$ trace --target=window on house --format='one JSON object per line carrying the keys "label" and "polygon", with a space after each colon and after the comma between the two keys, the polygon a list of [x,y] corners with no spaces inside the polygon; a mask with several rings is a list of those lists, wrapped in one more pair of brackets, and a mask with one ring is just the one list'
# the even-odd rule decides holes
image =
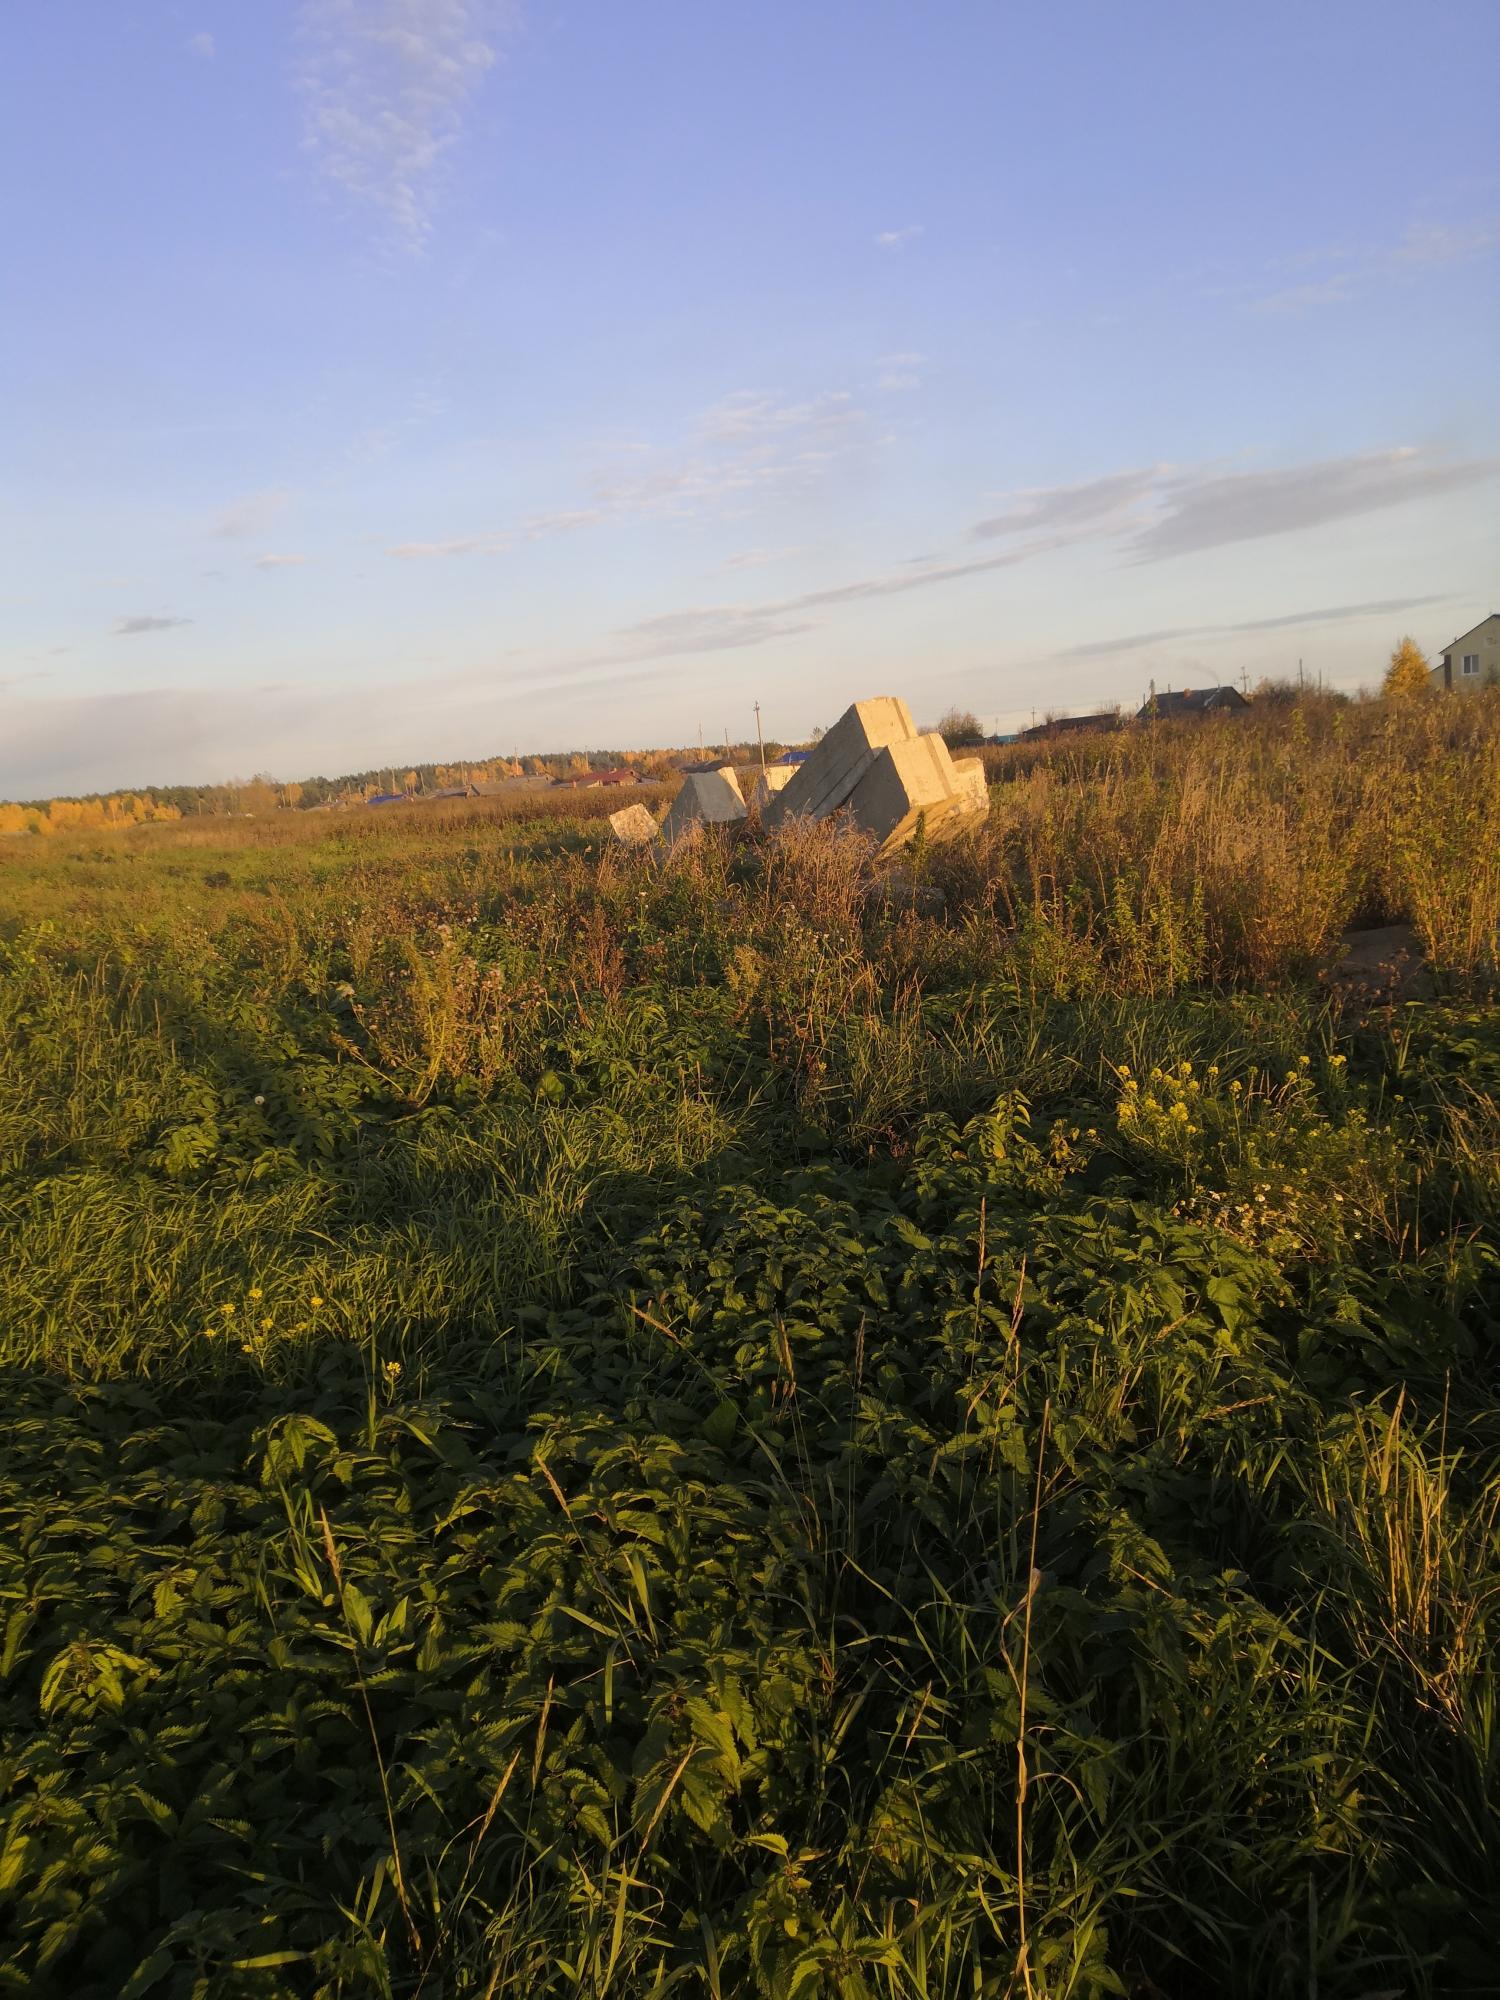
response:
{"label": "window on house", "polygon": [[1475,654],[1464,654],[1462,658],[1462,673],[1466,676],[1479,674],[1479,656]]}

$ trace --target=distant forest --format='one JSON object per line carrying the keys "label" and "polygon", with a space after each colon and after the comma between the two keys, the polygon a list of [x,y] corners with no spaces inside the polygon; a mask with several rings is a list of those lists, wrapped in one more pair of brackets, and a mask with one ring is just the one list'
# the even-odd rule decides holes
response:
{"label": "distant forest", "polygon": [[[555,752],[516,758],[496,757],[474,761],[388,766],[331,778],[319,774],[286,783],[266,774],[209,785],[158,785],[103,794],[0,803],[0,836],[116,827],[187,818],[257,815],[278,811],[354,807],[391,794],[429,795],[526,776],[560,779],[597,770],[632,766],[646,779],[668,777],[701,754],[697,751],[602,750],[591,752]],[[760,746],[728,745],[728,755],[745,761],[760,754]],[[765,745],[768,754],[780,753],[780,743]]]}

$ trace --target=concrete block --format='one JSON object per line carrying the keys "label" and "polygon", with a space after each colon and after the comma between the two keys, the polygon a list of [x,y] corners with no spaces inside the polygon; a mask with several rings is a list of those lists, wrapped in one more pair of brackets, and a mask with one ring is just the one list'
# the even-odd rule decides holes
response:
{"label": "concrete block", "polygon": [[915,826],[917,815],[925,810],[930,816],[958,793],[958,782],[947,747],[940,736],[931,735],[885,746],[877,754],[849,797],[849,812],[855,826],[876,836],[882,847],[899,845]]}
{"label": "concrete block", "polygon": [[687,774],[660,830],[661,841],[668,845],[695,832],[704,825],[720,824],[742,820],[746,817],[746,808],[736,775],[731,767],[724,766],[712,771]]}
{"label": "concrete block", "polygon": [[797,767],[789,765],[771,765],[757,775],[752,792],[751,803],[752,808],[764,814],[771,800],[784,789],[796,773]]}
{"label": "concrete block", "polygon": [[820,741],[806,763],[796,767],[792,778],[772,801],[765,816],[768,827],[798,816],[824,818],[844,805],[885,747],[915,740],[918,734],[906,704],[896,697],[880,697],[853,704]]}
{"label": "concrete block", "polygon": [[[932,734],[882,748],[851,796],[848,807],[855,825],[876,837],[880,857],[894,853],[914,836],[919,820],[924,824],[926,839],[935,843],[952,839],[979,820],[988,807],[987,791],[981,807],[972,773],[960,775],[940,735]],[[975,760],[964,760],[978,769],[982,785],[982,766]]]}
{"label": "concrete block", "polygon": [[981,759],[976,758],[954,759],[954,769],[959,782],[960,795],[968,799],[974,808],[976,819],[987,818],[990,804],[988,784],[984,765]]}
{"label": "concrete block", "polygon": [[627,845],[643,845],[655,839],[658,830],[655,818],[644,804],[636,803],[609,816],[609,825],[616,839]]}

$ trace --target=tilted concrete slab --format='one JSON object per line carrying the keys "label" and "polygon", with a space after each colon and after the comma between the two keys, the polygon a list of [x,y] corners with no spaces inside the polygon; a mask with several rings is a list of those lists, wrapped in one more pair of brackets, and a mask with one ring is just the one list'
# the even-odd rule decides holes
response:
{"label": "tilted concrete slab", "polygon": [[988,809],[987,792],[980,806],[971,774],[960,775],[941,736],[932,734],[882,748],[849,800],[849,811],[854,824],[877,838],[879,856],[890,855],[909,841],[922,822],[928,841],[947,841],[976,823]]}
{"label": "tilted concrete slab", "polygon": [[655,839],[658,831],[656,820],[650,810],[643,803],[636,803],[609,816],[609,826],[616,839],[627,845],[643,845]]}
{"label": "tilted concrete slab", "polygon": [[884,748],[917,739],[917,731],[906,703],[895,697],[878,697],[851,705],[770,804],[766,814],[767,826],[777,826],[796,816],[821,819],[845,804]]}
{"label": "tilted concrete slab", "polygon": [[883,747],[848,799],[850,815],[857,828],[875,835],[882,845],[889,839],[898,844],[904,829],[914,828],[917,813],[936,809],[957,795],[958,783],[950,754],[941,736],[929,735]]}
{"label": "tilted concrete slab", "polygon": [[751,807],[763,814],[773,798],[785,788],[794,776],[798,767],[789,765],[772,765],[757,775],[752,791]]}
{"label": "tilted concrete slab", "polygon": [[667,845],[694,833],[704,825],[721,824],[742,820],[746,817],[746,808],[736,775],[731,767],[724,766],[712,771],[688,773],[660,829],[660,839]]}

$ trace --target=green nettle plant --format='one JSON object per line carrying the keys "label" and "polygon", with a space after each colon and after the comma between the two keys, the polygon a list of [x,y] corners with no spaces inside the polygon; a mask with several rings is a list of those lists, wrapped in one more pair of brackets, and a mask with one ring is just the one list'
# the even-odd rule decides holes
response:
{"label": "green nettle plant", "polygon": [[[1493,872],[1409,831],[1437,802],[1471,859],[1496,809],[1500,715],[1484,697],[1392,705],[989,751],[994,808],[980,834],[872,874],[867,846],[826,827],[703,841],[661,863],[609,847],[588,794],[549,819],[533,802],[65,834],[0,851],[0,1993],[106,2000],[689,1995],[855,2000],[1488,1993],[1500,1862],[1495,1727],[1500,1601],[1500,1049]],[[1371,1007],[1316,977],[1351,917],[1416,925],[1433,997]]]}

